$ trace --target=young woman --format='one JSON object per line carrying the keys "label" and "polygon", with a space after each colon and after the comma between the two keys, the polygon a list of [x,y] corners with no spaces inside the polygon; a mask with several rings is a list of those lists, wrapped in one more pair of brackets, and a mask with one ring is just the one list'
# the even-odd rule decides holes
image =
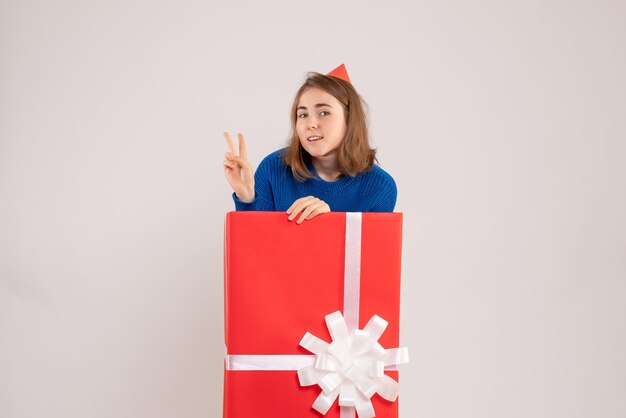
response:
{"label": "young woman", "polygon": [[350,82],[344,64],[327,74],[310,73],[296,95],[292,106],[291,117],[292,134],[287,147],[274,152],[264,158],[254,174],[247,157],[246,146],[243,134],[238,134],[239,150],[238,154],[229,133],[223,133],[230,151],[226,153],[223,164],[226,177],[234,192],[233,197],[236,210],[274,211],[286,211],[290,221],[298,216],[297,224],[329,211],[350,212],[390,212],[394,210],[397,194],[396,184],[392,177],[375,163],[375,149],[370,148],[368,137],[367,123],[362,100]]}

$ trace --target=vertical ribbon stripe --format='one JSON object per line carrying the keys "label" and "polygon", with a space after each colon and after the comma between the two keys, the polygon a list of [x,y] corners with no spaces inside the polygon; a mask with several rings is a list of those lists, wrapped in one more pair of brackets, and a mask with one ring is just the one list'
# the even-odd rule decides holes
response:
{"label": "vertical ribbon stripe", "polygon": [[361,213],[357,213],[347,212],[346,217],[345,254],[344,281],[344,306],[343,313],[349,333],[358,328],[359,322],[360,288],[361,252],[361,231],[362,217]]}
{"label": "vertical ribbon stripe", "polygon": [[[347,212],[346,217],[345,252],[344,279],[344,317],[349,332],[358,329],[359,321],[360,289],[361,244],[361,226],[362,220],[361,213]],[[354,406],[340,406],[340,418],[355,418],[355,412],[356,410]]]}

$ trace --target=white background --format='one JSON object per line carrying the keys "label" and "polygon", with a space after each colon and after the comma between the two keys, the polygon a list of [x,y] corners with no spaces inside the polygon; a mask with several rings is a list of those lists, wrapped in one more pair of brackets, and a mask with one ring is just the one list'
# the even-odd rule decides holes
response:
{"label": "white background", "polygon": [[226,148],[221,132],[245,132],[252,164],[286,143],[291,102],[307,71],[327,72],[345,62],[354,85],[370,105],[371,135],[382,167],[394,176],[400,189],[396,210],[404,213],[402,343],[410,348],[412,362],[401,369],[401,412],[402,417],[623,418],[626,414],[626,7],[625,1],[509,1],[333,2],[83,1],[1,0],[0,5],[0,416],[4,418],[133,417],[221,417],[223,336],[223,215],[234,207],[221,165]]}

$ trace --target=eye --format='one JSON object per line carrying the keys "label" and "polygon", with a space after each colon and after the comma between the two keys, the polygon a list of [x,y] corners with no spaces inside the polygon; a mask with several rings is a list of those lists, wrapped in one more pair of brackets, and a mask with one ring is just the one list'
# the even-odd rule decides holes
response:
{"label": "eye", "polygon": [[320,114],[324,114],[325,113],[329,115],[330,115],[330,112],[326,111],[321,111]]}
{"label": "eye", "polygon": [[306,116],[308,115],[304,113],[302,113],[298,115],[297,114],[297,118],[302,118],[302,116]]}

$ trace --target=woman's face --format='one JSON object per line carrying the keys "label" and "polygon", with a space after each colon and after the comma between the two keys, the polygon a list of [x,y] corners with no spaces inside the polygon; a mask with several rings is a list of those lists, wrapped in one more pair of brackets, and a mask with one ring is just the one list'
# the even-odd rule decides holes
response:
{"label": "woman's face", "polygon": [[306,90],[299,99],[296,112],[296,131],[302,146],[312,157],[317,158],[336,154],[338,148],[345,135],[346,125],[343,105],[332,95],[318,88],[313,87]]}

